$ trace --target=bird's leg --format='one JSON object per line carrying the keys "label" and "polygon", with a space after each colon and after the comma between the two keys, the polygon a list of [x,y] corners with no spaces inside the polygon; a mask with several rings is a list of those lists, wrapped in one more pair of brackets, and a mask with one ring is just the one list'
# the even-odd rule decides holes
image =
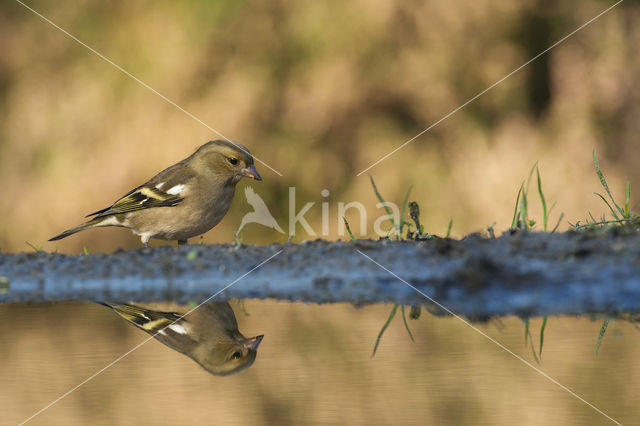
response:
{"label": "bird's leg", "polygon": [[149,249],[148,241],[147,243],[145,240],[144,244],[144,248],[146,249]]}
{"label": "bird's leg", "polygon": [[188,241],[189,240],[186,239],[182,240],[177,240],[177,242],[179,246],[184,245],[186,245]]}

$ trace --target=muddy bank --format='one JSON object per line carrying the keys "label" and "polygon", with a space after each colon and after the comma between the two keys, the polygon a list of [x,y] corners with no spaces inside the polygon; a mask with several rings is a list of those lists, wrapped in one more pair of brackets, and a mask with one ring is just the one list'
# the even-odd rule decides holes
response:
{"label": "muddy bank", "polygon": [[[360,304],[380,302],[394,302],[435,307],[423,293],[456,313],[475,318],[512,314],[531,316],[550,314],[580,314],[596,312],[640,312],[640,234],[621,228],[605,231],[571,232],[563,234],[507,233],[494,240],[473,234],[462,240],[436,239],[414,242],[373,241],[288,243],[265,246],[199,245],[76,256],[45,253],[0,254],[0,303],[73,300],[148,301],[175,301],[183,303],[202,300],[228,287],[215,297],[218,301],[234,298],[269,298],[320,303],[345,302]],[[373,262],[369,257],[412,285],[413,289]]]}

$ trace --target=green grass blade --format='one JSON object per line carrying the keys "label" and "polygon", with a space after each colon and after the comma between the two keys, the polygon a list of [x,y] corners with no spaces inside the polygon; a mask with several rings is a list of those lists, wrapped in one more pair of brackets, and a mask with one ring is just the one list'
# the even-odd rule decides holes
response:
{"label": "green grass blade", "polygon": [[543,319],[543,320],[540,331],[540,337],[539,354],[540,360],[541,358],[542,351],[543,347],[544,337],[544,332],[547,322],[547,316],[545,315]]}
{"label": "green grass blade", "polygon": [[[609,203],[602,195],[598,193],[593,193],[596,195],[601,198],[604,202],[609,208],[610,209],[612,214],[616,220],[620,219],[616,212]],[[595,222],[596,222],[595,218],[594,221]]]}
{"label": "green grass blade", "polygon": [[24,242],[36,252],[40,252],[44,249],[43,248],[42,246],[37,246],[27,241]]}
{"label": "green grass blade", "polygon": [[606,330],[610,320],[608,317],[607,319],[605,319],[602,325],[600,330],[599,335],[596,346],[596,356],[598,355],[601,344]]}
{"label": "green grass blade", "polygon": [[598,162],[596,157],[595,150],[593,150],[593,160],[597,175],[601,183],[609,197],[611,201],[621,215],[624,215],[624,210],[618,206],[613,197],[611,193],[605,178],[601,170]]}
{"label": "green grass blade", "polygon": [[547,207],[545,198],[543,193],[540,175],[538,166],[536,164],[537,185],[538,191],[542,206],[543,214],[543,228],[545,232],[547,231],[548,221],[548,216],[550,211],[547,211]]}
{"label": "green grass blade", "polygon": [[413,186],[409,186],[409,187],[403,201],[401,209],[400,218],[400,224],[398,224],[398,238],[401,239],[402,231],[404,227],[405,223],[409,224],[404,220],[409,196]]}
{"label": "green grass blade", "polygon": [[517,195],[516,203],[515,204],[514,211],[511,228],[516,230],[518,223],[518,215],[519,211],[518,210],[520,199],[523,189],[524,181],[521,185]]}
{"label": "green grass blade", "polygon": [[405,312],[405,307],[403,304],[401,307],[402,316],[405,328],[408,333],[411,340],[411,341],[415,343],[414,337],[413,336],[409,328],[406,317]]}
{"label": "green grass blade", "polygon": [[351,230],[348,222],[344,216],[343,215],[343,220],[345,224],[346,228],[347,231],[352,241],[356,239],[355,238]]}
{"label": "green grass blade", "polygon": [[373,351],[371,357],[372,359],[375,355],[381,339],[383,335],[396,313],[397,309],[399,305],[397,303],[393,308],[390,314],[382,328],[379,333],[377,337]]}
{"label": "green grass blade", "polygon": [[564,213],[561,213],[559,218],[556,224],[552,230],[551,233],[554,233],[558,228],[561,222],[564,217]]}
{"label": "green grass blade", "polygon": [[384,200],[379,192],[372,176],[369,176],[374,192],[380,203],[382,203],[385,210],[387,214],[390,218],[395,227],[395,220],[392,213],[390,208],[386,205],[386,201]]}
{"label": "green grass blade", "polygon": [[[372,185],[374,192],[380,203],[381,203],[385,210],[391,222],[392,222],[393,228],[398,229],[399,229],[399,225],[396,223],[395,219],[391,210],[388,206],[378,190],[373,178],[371,175],[369,175],[370,181]],[[390,233],[387,233],[387,238],[389,234]]]}
{"label": "green grass blade", "polygon": [[528,230],[529,228],[528,207],[527,192],[529,191],[525,190],[524,189],[521,199],[520,205],[521,219],[521,223],[523,224],[524,228]]}
{"label": "green grass blade", "polygon": [[529,344],[534,358],[537,364],[541,364],[536,353],[535,349],[533,345],[532,337],[530,333],[530,326],[529,328],[530,323],[529,319],[525,319],[525,346],[528,339],[529,343]]}
{"label": "green grass blade", "polygon": [[624,217],[626,218],[630,217],[630,211],[629,207],[630,197],[630,183],[631,182],[627,181],[626,188],[626,194],[624,212]]}
{"label": "green grass blade", "polygon": [[448,224],[447,231],[445,237],[446,238],[450,238],[450,235],[452,227],[452,223],[453,221],[451,216]]}

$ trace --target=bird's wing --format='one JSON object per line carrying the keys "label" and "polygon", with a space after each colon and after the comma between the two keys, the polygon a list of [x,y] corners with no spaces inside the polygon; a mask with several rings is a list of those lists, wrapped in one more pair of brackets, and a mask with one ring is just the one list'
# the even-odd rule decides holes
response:
{"label": "bird's wing", "polygon": [[89,214],[87,217],[94,216],[97,218],[151,208],[158,207],[170,207],[178,205],[184,198],[180,195],[184,189],[186,184],[194,178],[195,174],[183,167],[178,168],[179,163],[161,172],[146,183],[132,190],[126,194],[109,207]]}
{"label": "bird's wing", "polygon": [[132,305],[111,303],[104,302],[102,304],[112,309],[124,319],[150,334],[156,339],[173,349],[182,353],[189,354],[198,343],[192,335],[190,323],[180,314],[173,312],[168,312],[156,311]]}
{"label": "bird's wing", "polygon": [[125,319],[140,328],[150,333],[154,333],[164,328],[181,320],[181,315],[173,312],[165,312],[155,311],[132,305],[127,304],[103,303],[103,305],[108,306]]}

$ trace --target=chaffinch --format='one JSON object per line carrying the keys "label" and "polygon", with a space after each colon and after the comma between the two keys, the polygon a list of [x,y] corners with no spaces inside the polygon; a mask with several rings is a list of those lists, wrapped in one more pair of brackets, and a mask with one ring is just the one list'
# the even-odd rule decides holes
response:
{"label": "chaffinch", "polygon": [[243,177],[262,180],[254,165],[252,154],[243,145],[223,140],[215,140],[202,145],[189,157],[160,172],[144,184],[130,191],[111,206],[87,215],[93,219],[74,228],[65,231],[49,240],[53,241],[61,239],[80,231],[96,227],[111,226],[127,227],[141,237],[142,242],[146,248],[150,239],[178,240],[178,244],[186,244],[188,239],[206,232],[218,224],[230,207],[237,182]]}
{"label": "chaffinch", "polygon": [[263,334],[250,338],[246,338],[239,332],[233,309],[225,302],[208,302],[182,316],[180,313],[156,311],[135,305],[103,302],[102,304],[112,309],[123,318],[151,335],[160,342],[175,350],[188,356],[212,374],[224,376],[238,373],[250,367],[256,358],[258,347],[263,338]]}

